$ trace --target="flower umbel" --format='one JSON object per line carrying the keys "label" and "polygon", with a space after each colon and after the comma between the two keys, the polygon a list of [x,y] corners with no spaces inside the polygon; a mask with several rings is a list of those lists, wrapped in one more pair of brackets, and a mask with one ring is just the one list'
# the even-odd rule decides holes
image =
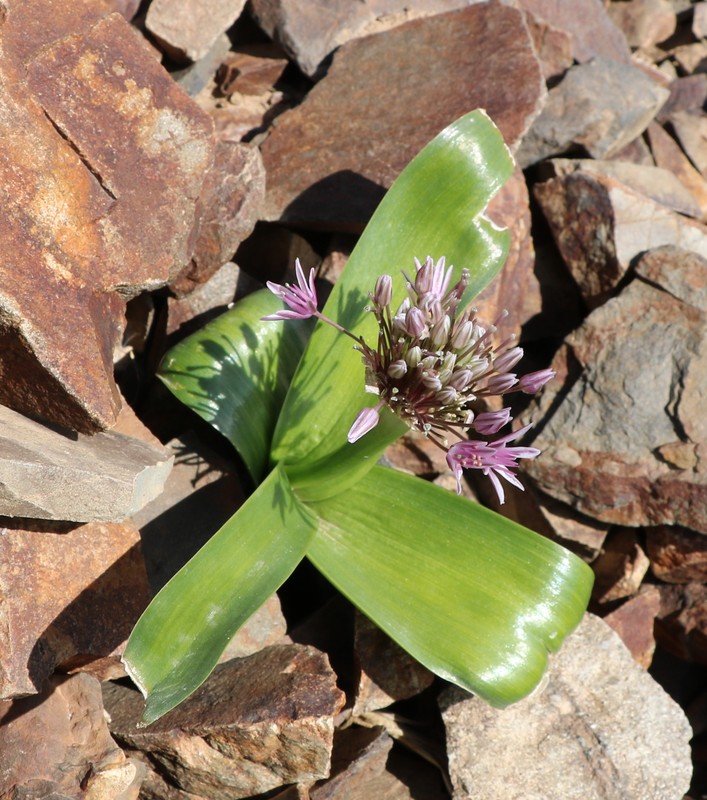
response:
{"label": "flower umbel", "polygon": [[513,336],[495,344],[492,337],[505,312],[488,328],[480,323],[473,308],[459,310],[470,272],[462,270],[461,279],[450,288],[452,270],[441,257],[436,263],[429,256],[423,264],[416,259],[413,279],[404,273],[407,284],[407,296],[395,311],[391,311],[392,279],[389,275],[380,275],[370,296],[370,309],[378,323],[378,345],[373,349],[364,340],[318,312],[313,269],[306,282],[300,263],[296,261],[297,286],[268,283],[268,288],[290,307],[264,319],[300,319],[315,316],[355,340],[366,369],[366,388],[378,396],[377,406],[362,408],[349,431],[348,440],[352,444],[377,425],[381,408],[385,405],[415,430],[419,431],[447,453],[447,461],[457,480],[459,493],[463,469],[480,469],[491,481],[502,504],[505,496],[500,477],[519,488],[523,488],[513,471],[519,459],[536,457],[540,452],[537,448],[506,445],[524,436],[530,425],[493,441],[480,438],[467,439],[470,433],[483,437],[493,436],[512,421],[509,409],[475,412],[480,401],[518,391],[534,394],[555,375],[552,369],[541,370],[519,378],[512,370],[523,356],[523,349],[515,345]]}

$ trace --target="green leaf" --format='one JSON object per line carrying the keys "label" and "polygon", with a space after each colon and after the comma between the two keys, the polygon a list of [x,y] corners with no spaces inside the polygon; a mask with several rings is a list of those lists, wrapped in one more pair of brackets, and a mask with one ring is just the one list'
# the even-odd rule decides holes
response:
{"label": "green leaf", "polygon": [[235,632],[286,579],[301,560],[315,529],[315,518],[295,498],[283,470],[277,467],[240,509],[159,592],[142,615],[132,632],[123,657],[127,671],[146,697],[145,723],[152,722],[180,703],[206,679]]}
{"label": "green leaf", "polygon": [[501,707],[525,697],[537,685],[545,669],[548,653],[558,650],[565,636],[578,624],[586,607],[594,576],[585,563],[554,543],[490,511],[420,479],[377,466],[347,493],[311,506],[320,518],[319,529],[306,554],[320,571],[347,597],[413,656],[437,674]]}
{"label": "green leaf", "polygon": [[[463,266],[471,271],[470,295],[475,295],[493,278],[505,261],[509,239],[507,231],[499,230],[482,216],[488,201],[513,172],[512,159],[497,128],[482,111],[471,112],[446,128],[409,164],[389,190],[362,234],[323,312],[370,343],[376,341],[377,331],[374,316],[364,310],[378,275],[387,272],[393,276],[396,288],[394,304],[406,294],[400,271],[414,272],[413,258],[446,256],[448,264],[455,265],[457,278]],[[350,339],[324,324],[318,323],[288,393],[273,439],[271,461],[298,465],[292,473],[293,486],[305,481],[310,487],[340,461],[348,445],[346,435],[361,406],[375,404],[375,399],[364,393],[364,369]],[[390,429],[379,428],[367,434],[369,450],[376,444],[379,455],[389,441]],[[342,492],[352,481],[339,483]]]}
{"label": "green leaf", "polygon": [[256,483],[262,478],[268,463],[268,453],[273,430],[292,376],[308,339],[312,327],[310,321],[280,322],[264,321],[260,318],[283,308],[283,303],[266,289],[247,296],[228,311],[171,349],[166,355],[158,375],[174,395],[228,438],[237,449]]}

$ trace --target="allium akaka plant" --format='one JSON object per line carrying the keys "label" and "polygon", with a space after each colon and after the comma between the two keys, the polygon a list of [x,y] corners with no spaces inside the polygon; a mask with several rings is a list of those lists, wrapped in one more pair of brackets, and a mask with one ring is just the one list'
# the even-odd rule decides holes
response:
{"label": "allium akaka plant", "polygon": [[[410,427],[442,448],[460,487],[464,469],[482,470],[503,499],[503,482],[519,485],[515,472],[519,459],[536,457],[537,450],[517,444],[528,428],[504,434],[513,422],[508,407],[498,408],[498,398],[517,391],[535,393],[554,375],[550,369],[519,376],[516,371],[523,352],[511,339],[500,340],[495,325],[484,326],[466,300],[481,291],[503,266],[510,234],[488,220],[484,213],[489,200],[513,172],[513,162],[499,132],[483,111],[472,112],[446,128],[404,169],[371,217],[324,307],[319,311],[313,271],[296,264],[296,281],[251,294],[166,353],[159,375],[173,394],[223,434],[237,450],[253,490],[244,503],[159,592],[134,628],[123,657],[127,672],[146,697],[145,721],[150,723],[182,701],[208,677],[235,631],[271,596],[305,558],[370,619],[431,671],[501,708],[527,695],[539,684],[549,653],[557,650],[585,612],[593,575],[585,563],[554,543],[456,493],[378,463],[386,448]],[[402,281],[376,269],[381,262],[409,271]],[[413,260],[430,252],[448,259]]]}
{"label": "allium akaka plant", "polygon": [[514,344],[514,335],[494,344],[499,319],[487,328],[478,321],[475,308],[459,309],[471,275],[463,268],[460,279],[450,288],[453,269],[442,256],[436,263],[429,255],[423,264],[415,257],[415,275],[411,278],[403,271],[408,295],[393,313],[391,308],[393,280],[387,273],[378,277],[369,308],[379,324],[375,348],[318,311],[313,268],[307,279],[298,258],[295,263],[297,285],[268,282],[269,289],[289,307],[262,319],[267,320],[307,319],[314,316],[352,338],[365,366],[365,390],[380,399],[374,407],[366,406],[359,412],[348,433],[348,443],[353,443],[377,426],[381,409],[385,406],[447,453],[447,462],[456,477],[459,494],[463,469],[478,469],[490,478],[501,504],[506,498],[499,476],[522,490],[523,486],[513,472],[519,459],[532,459],[541,453],[536,447],[506,446],[526,434],[529,425],[492,441],[479,438],[495,435],[512,420],[509,408],[477,412],[479,402],[518,391],[534,394],[556,374],[551,369],[536,371],[519,378],[512,370],[523,356],[523,349]]}

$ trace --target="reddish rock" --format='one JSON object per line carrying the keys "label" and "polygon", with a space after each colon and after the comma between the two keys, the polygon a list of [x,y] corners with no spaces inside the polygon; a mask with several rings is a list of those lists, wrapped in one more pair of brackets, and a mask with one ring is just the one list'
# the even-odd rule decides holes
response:
{"label": "reddish rock", "polygon": [[684,528],[661,526],[646,530],[646,544],[652,572],[658,579],[671,583],[683,583],[700,582],[707,583],[707,536]]}
{"label": "reddish rock", "polygon": [[306,783],[328,776],[335,715],[343,705],[344,696],[336,687],[334,675],[325,656],[313,648],[295,645],[268,648],[246,658],[232,660],[218,667],[201,687],[178,707],[146,728],[138,727],[144,705],[139,693],[118,685],[104,686],[104,701],[111,718],[111,731],[121,744],[145,753],[172,785],[189,793],[208,797],[227,796],[235,800],[268,791],[287,783]]}
{"label": "reddish rock", "polygon": [[669,121],[676,134],[678,139],[687,155],[703,176],[707,176],[707,116],[700,110],[699,112],[681,111],[672,114]]}
{"label": "reddish rock", "polygon": [[520,5],[538,19],[569,33],[572,38],[572,54],[575,60],[581,63],[599,56],[618,62],[628,63],[631,57],[630,50],[623,33],[610,19],[601,0],[575,0],[570,4],[560,0],[520,0]]}
{"label": "reddish rock", "polygon": [[230,52],[220,65],[216,77],[217,90],[222,95],[228,97],[235,93],[258,96],[271,90],[282,77],[289,62],[278,48],[270,43],[250,46],[246,52],[241,50]]}
{"label": "reddish rock", "polygon": [[668,90],[658,85],[639,68],[603,58],[597,58],[589,62],[577,65],[568,71],[561,82],[550,90],[545,106],[524,138],[518,153],[518,162],[524,168],[549,156],[562,154],[582,146],[594,158],[608,158],[643,132],[669,96]]}
{"label": "reddish rock", "polygon": [[532,40],[542,67],[543,75],[546,81],[558,78],[573,65],[572,47],[573,43],[571,34],[567,31],[562,30],[543,20],[528,13],[526,21]]}
{"label": "reddish rock", "polygon": [[703,584],[691,583],[689,584],[676,586],[660,585],[661,607],[656,623],[655,632],[658,644],[680,659],[707,665],[707,586]]}
{"label": "reddish rock", "polygon": [[670,135],[658,123],[650,123],[647,133],[651,149],[657,165],[671,171],[691,193],[700,206],[703,220],[707,218],[707,182],[700,172],[691,164],[680,147]]}
{"label": "reddish rock", "polygon": [[655,649],[654,622],[660,608],[660,592],[657,587],[647,585],[634,597],[628,600],[617,609],[604,617],[604,621],[617,632],[637,663],[645,669],[650,667]]}
{"label": "reddish rock", "polygon": [[672,114],[683,111],[700,111],[707,101],[707,74],[701,73],[674,79],[669,85],[670,96],[656,117],[656,121],[660,123],[666,123]]}
{"label": "reddish rock", "polygon": [[183,296],[207,280],[222,266],[233,257],[239,244],[251,233],[257,220],[265,194],[265,173],[259,150],[251,145],[239,143],[220,141],[216,147],[214,163],[205,180],[200,201],[206,210],[200,222],[191,262],[169,286],[177,296]]}
{"label": "reddish rock", "polygon": [[675,31],[677,22],[675,11],[667,0],[629,0],[622,2],[613,2],[608,5],[608,13],[613,22],[623,31],[630,46],[637,48],[646,48],[664,41],[670,37]]}
{"label": "reddish rock", "polygon": [[0,795],[4,798],[71,798],[136,800],[144,772],[140,763],[127,757],[110,736],[104,715],[99,681],[88,675],[77,675],[70,677],[53,677],[41,696],[10,701],[0,701],[0,752],[2,756],[2,769],[0,773]]}
{"label": "reddish rock", "polygon": [[245,0],[195,0],[188,2],[181,0],[152,0],[149,6],[145,22],[146,27],[161,48],[173,59],[180,62],[196,61],[206,55],[219,36],[229,28],[240,15],[245,5]]}
{"label": "reddish rock", "polygon": [[[77,527],[47,523],[29,528],[28,524],[12,526],[4,519],[0,537],[0,647],[3,655],[0,676],[0,698],[11,698],[39,692],[56,666],[69,670],[84,666],[89,669],[92,662],[109,656],[116,664],[131,630],[150,598],[137,530],[129,524],[90,524]],[[103,662],[99,672],[106,675],[106,666]]]}
{"label": "reddish rock", "polygon": [[[5,356],[0,367],[0,403],[86,433],[113,425],[120,402],[112,377],[112,354],[123,324],[123,297],[162,285],[189,261],[196,200],[212,156],[211,123],[174,84],[149,54],[138,34],[116,13],[86,28],[72,27],[73,35],[58,39],[45,14],[39,14],[45,37],[38,37],[35,22],[13,6],[4,21],[2,73],[5,99],[0,119],[6,145],[0,180],[7,194],[0,234],[3,251],[14,254],[11,260],[0,261],[1,345]],[[65,18],[58,16],[58,34],[65,34]],[[26,71],[14,72],[26,58]]]}
{"label": "reddish rock", "polygon": [[639,544],[635,530],[627,529],[619,529],[611,533],[604,544],[601,552],[592,565],[595,575],[595,582],[592,596],[596,602],[605,603],[632,596],[637,592],[649,567],[649,560]]}
{"label": "reddish rock", "polygon": [[384,708],[396,701],[410,698],[432,685],[434,675],[406,652],[375,625],[357,611],[355,622],[354,651],[358,666],[360,670],[352,714],[356,715]]}
{"label": "reddish rock", "polygon": [[542,75],[520,11],[500,4],[480,3],[465,9],[408,23],[392,30],[352,42],[339,49],[328,75],[308,94],[302,105],[282,115],[261,148],[268,177],[265,217],[294,224],[347,231],[361,231],[386,189],[423,146],[453,120],[477,106],[485,108],[511,147],[516,144],[537,112],[544,93]]}
{"label": "reddish rock", "polygon": [[[599,520],[632,526],[679,525],[707,533],[707,424],[704,417],[706,357],[705,290],[707,263],[698,256],[667,247],[644,254],[636,269],[650,281],[634,280],[615,298],[593,312],[582,326],[566,340],[566,347],[555,360],[559,371],[566,362],[565,378],[547,387],[528,417],[535,420],[540,432],[534,442],[543,455],[524,466],[544,492]],[[695,465],[684,469],[662,458],[660,449],[674,442],[693,449]],[[555,406],[552,414],[544,419],[542,415]]]}

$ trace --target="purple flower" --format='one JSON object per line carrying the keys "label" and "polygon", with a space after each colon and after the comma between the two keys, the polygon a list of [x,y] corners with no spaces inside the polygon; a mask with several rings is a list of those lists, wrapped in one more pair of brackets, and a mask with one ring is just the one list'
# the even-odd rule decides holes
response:
{"label": "purple flower", "polygon": [[317,313],[317,297],[314,282],[314,268],[310,270],[308,282],[306,279],[300,262],[297,258],[295,262],[297,285],[289,284],[281,285],[268,281],[266,285],[271,292],[282,299],[289,308],[261,318],[264,320],[277,321],[297,319],[306,319]]}
{"label": "purple flower", "polygon": [[354,443],[377,425],[379,421],[379,411],[383,404],[381,401],[375,408],[365,407],[360,411],[350,429],[347,438],[349,443]]}
{"label": "purple flower", "polygon": [[517,460],[521,458],[533,458],[541,454],[538,449],[530,447],[507,447],[506,444],[523,436],[532,425],[528,425],[493,442],[477,440],[460,441],[451,446],[447,455],[447,463],[457,479],[458,493],[461,494],[461,479],[463,469],[480,469],[492,482],[501,504],[505,503],[505,494],[499,476],[523,491],[523,486],[511,470],[517,467]]}
{"label": "purple flower", "polygon": [[555,377],[556,373],[554,369],[545,369],[529,373],[520,378],[517,388],[527,394],[535,394],[548,382]]}
{"label": "purple flower", "polygon": [[475,418],[472,426],[479,434],[487,436],[495,434],[510,421],[510,408],[503,408],[497,411],[479,413]]}

